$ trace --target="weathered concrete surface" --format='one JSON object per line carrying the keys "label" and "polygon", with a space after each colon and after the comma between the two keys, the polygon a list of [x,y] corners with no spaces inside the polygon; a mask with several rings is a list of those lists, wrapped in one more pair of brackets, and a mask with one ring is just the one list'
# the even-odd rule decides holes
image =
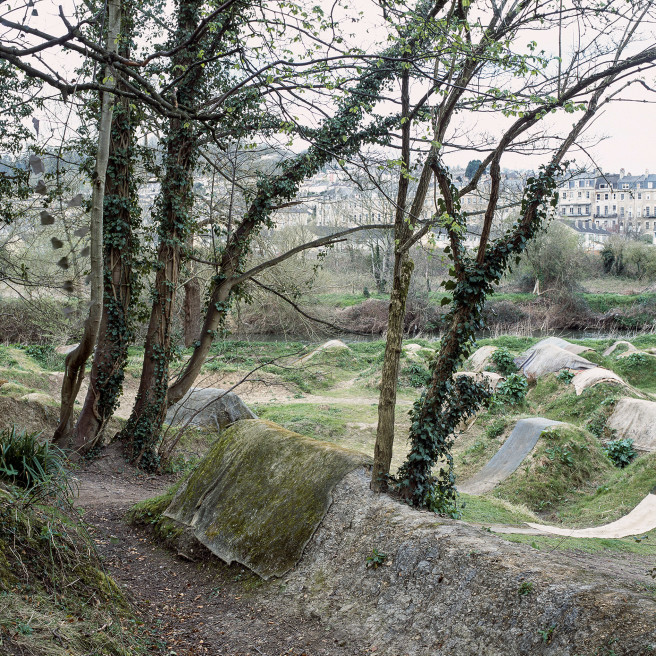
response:
{"label": "weathered concrete surface", "polygon": [[455,377],[466,376],[472,378],[477,382],[482,383],[487,383],[492,390],[496,390],[499,383],[506,379],[501,375],[495,372],[483,371],[478,372],[470,371],[463,371],[455,374]]}
{"label": "weathered concrete surface", "polygon": [[434,354],[433,350],[423,347],[418,344],[412,343],[403,346],[403,353],[409,360],[420,362],[427,362]]}
{"label": "weathered concrete surface", "polygon": [[581,395],[584,390],[599,384],[605,383],[618,385],[633,389],[617,374],[610,370],[598,366],[593,368],[581,371],[575,375],[572,381],[576,394]]}
{"label": "weathered concrete surface", "polygon": [[176,426],[189,424],[194,426],[214,428],[220,431],[226,428],[235,422],[242,419],[253,419],[257,417],[236,394],[217,388],[192,388],[180,401],[169,409],[166,416],[166,423]]}
{"label": "weathered concrete surface", "polygon": [[596,367],[597,365],[576,354],[551,344],[535,347],[516,360],[517,365],[527,377],[534,378],[538,378],[549,373],[554,373],[563,369],[582,370]]}
{"label": "weathered concrete surface", "polygon": [[190,530],[195,538],[226,563],[240,562],[265,579],[284,574],[298,562],[306,545],[330,506],[332,489],[349,472],[370,462],[368,456],[291,432],[269,421],[257,419],[240,421],[222,433],[203,460],[182,485],[164,514]]}
{"label": "weathered concrete surface", "polygon": [[492,359],[492,354],[499,349],[495,346],[487,345],[476,350],[468,359],[467,368],[474,372],[481,372],[486,369],[494,366],[494,362]]}
{"label": "weathered concrete surface", "polygon": [[648,494],[631,512],[612,523],[583,529],[572,529],[528,522],[528,526],[544,532],[575,538],[596,538],[613,539],[642,534],[656,529],[656,494]]}
{"label": "weathered concrete surface", "polygon": [[539,349],[545,346],[555,346],[576,355],[589,351],[594,349],[580,345],[575,344],[558,337],[552,336],[543,339],[527,350],[524,354],[525,358],[529,356],[534,350]]}
{"label": "weathered concrete surface", "polygon": [[652,452],[656,451],[656,402],[630,398],[622,398],[618,402],[606,425],[616,432],[620,438],[633,440],[635,448],[646,451]]}
{"label": "weathered concrete surface", "polygon": [[542,432],[548,427],[562,423],[544,418],[528,418],[519,420],[502,446],[483,468],[472,477],[458,486],[459,491],[468,494],[480,495],[490,491],[514,472],[533,449],[537,443]]}
{"label": "weathered concrete surface", "polygon": [[[309,544],[299,565],[282,579],[282,587],[268,592],[280,603],[322,620],[377,648],[374,653],[389,656],[587,656],[613,652],[619,656],[648,656],[650,646],[656,647],[656,601],[650,594],[637,594],[622,587],[621,581],[562,563],[558,556],[513,543],[460,522],[439,519],[435,515],[415,510],[369,491],[367,477],[361,469],[350,474],[334,489],[334,503]],[[382,567],[368,569],[366,560],[374,548],[388,556]],[[529,595],[518,594],[523,582],[531,583]],[[540,631],[551,632],[546,641]]]}

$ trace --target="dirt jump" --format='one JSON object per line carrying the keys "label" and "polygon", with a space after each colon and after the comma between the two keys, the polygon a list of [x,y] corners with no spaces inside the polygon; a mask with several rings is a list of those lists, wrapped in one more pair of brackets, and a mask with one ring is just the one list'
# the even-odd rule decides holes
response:
{"label": "dirt jump", "polygon": [[520,420],[500,449],[478,473],[458,487],[459,491],[468,494],[480,495],[490,491],[514,472],[536,445],[542,432],[547,428],[562,423],[544,418],[531,418]]}

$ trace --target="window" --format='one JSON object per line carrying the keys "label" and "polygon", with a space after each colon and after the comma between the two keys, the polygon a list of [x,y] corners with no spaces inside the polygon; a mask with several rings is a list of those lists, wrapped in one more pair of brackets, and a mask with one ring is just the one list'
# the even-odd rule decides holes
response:
{"label": "window", "polygon": [[574,213],[574,208],[575,207],[571,206],[569,208],[569,213],[572,214]]}
{"label": "window", "polygon": [[625,198],[625,194],[623,193],[621,194],[620,195],[620,200],[624,200]]}
{"label": "window", "polygon": [[600,195],[598,192],[596,195],[596,200],[600,200]]}
{"label": "window", "polygon": [[566,207],[562,207],[562,214],[565,215],[566,215]]}
{"label": "window", "polygon": [[637,183],[637,189],[641,189],[641,183]]}
{"label": "window", "polygon": [[600,211],[600,207],[598,204],[596,207],[596,215],[599,215]]}
{"label": "window", "polygon": [[582,192],[579,191],[577,194],[577,197],[580,198],[582,197]]}
{"label": "window", "polygon": [[607,194],[608,193],[604,194],[604,200],[608,200],[609,199],[609,195]]}
{"label": "window", "polygon": [[622,217],[623,218],[625,213],[625,209],[624,207],[620,207],[620,217]]}
{"label": "window", "polygon": [[574,188],[575,186],[575,181],[569,181],[569,188]]}
{"label": "window", "polygon": [[622,185],[622,189],[629,189],[629,184],[625,183],[623,184]]}
{"label": "window", "polygon": [[582,207],[580,206],[578,206],[577,210],[579,215],[583,214],[582,213]]}
{"label": "window", "polygon": [[601,183],[599,186],[600,189],[604,189],[608,187],[607,186],[605,183]]}
{"label": "window", "polygon": [[639,218],[641,217],[641,209],[637,209],[637,212],[636,217]]}
{"label": "window", "polygon": [[608,215],[608,206],[606,206],[608,205],[604,206],[604,215]]}
{"label": "window", "polygon": [[589,199],[590,199],[590,193],[588,190],[586,193],[586,198]]}
{"label": "window", "polygon": [[616,204],[615,206],[614,204],[612,209],[613,213],[616,213]]}
{"label": "window", "polygon": [[649,182],[648,184],[648,188],[651,189],[653,188],[653,182]]}
{"label": "window", "polygon": [[642,194],[640,193],[637,194],[638,199],[642,199]]}
{"label": "window", "polygon": [[648,230],[650,226],[650,222],[648,221],[646,221],[645,224],[645,229]]}
{"label": "window", "polygon": [[565,191],[563,191],[562,196],[563,199],[567,199],[567,192]]}

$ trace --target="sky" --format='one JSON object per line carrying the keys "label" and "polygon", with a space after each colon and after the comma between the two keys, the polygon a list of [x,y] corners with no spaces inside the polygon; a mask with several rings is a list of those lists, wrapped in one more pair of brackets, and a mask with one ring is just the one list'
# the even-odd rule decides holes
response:
{"label": "sky", "polygon": [[[654,120],[656,93],[653,98],[643,90],[629,90],[621,96],[638,102],[616,102],[606,107],[586,133],[587,151],[572,149],[568,159],[576,161],[576,165],[588,168],[598,166],[607,172],[618,172],[621,167],[635,175],[649,171],[656,172],[656,124]],[[354,23],[346,16],[365,6],[365,2],[359,0],[342,11],[343,31],[353,34],[353,39],[366,50],[378,51],[384,34],[381,30],[377,10],[368,11]],[[64,11],[70,15],[78,0],[36,0],[34,5],[39,16],[30,16],[28,24],[53,32],[62,33],[62,24],[57,15],[59,3],[63,5]],[[463,130],[483,130],[492,133],[498,132],[504,122],[503,118],[485,114],[469,116],[460,124]],[[520,169],[533,169],[546,158],[508,154],[502,161],[502,167]],[[554,34],[542,32],[535,36],[539,46],[551,54],[557,53],[557,41]],[[470,159],[481,158],[481,154],[466,152],[446,157],[447,164],[465,166]],[[557,129],[565,133],[571,123],[571,116],[565,115],[557,120]],[[72,70],[70,64],[61,59],[55,62],[64,70]],[[649,72],[646,82],[655,88],[654,74]],[[18,0],[13,6],[26,5],[26,0]],[[574,44],[577,35],[571,35]],[[373,3],[367,3],[367,7],[374,7]],[[569,45],[565,39],[564,50]],[[326,7],[333,5],[326,0]]]}

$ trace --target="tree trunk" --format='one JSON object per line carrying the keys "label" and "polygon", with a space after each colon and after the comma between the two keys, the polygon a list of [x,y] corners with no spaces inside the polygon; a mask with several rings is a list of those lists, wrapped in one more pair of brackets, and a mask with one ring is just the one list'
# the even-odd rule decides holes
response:
{"label": "tree trunk", "polygon": [[[159,226],[158,231],[159,242],[155,280],[152,292],[153,303],[146,338],[143,365],[139,388],[132,413],[120,437],[126,442],[128,455],[134,463],[147,469],[157,467],[156,449],[167,408],[167,396],[169,368],[172,352],[171,336],[173,312],[180,271],[182,246],[189,237],[191,223],[193,173],[197,157],[197,140],[196,133],[191,123],[176,117],[170,119],[166,148],[165,173],[158,203]],[[177,41],[182,43],[195,31],[199,22],[201,0],[182,0],[179,7]],[[183,79],[176,90],[179,105],[194,107],[199,93],[204,68],[196,66]],[[172,58],[172,70],[186,70],[192,67],[198,55],[199,43],[195,42],[191,46],[180,49]]]}
{"label": "tree trunk", "polygon": [[[134,127],[129,99],[119,95],[114,111],[104,206],[104,299],[103,314],[90,377],[88,392],[75,429],[74,448],[80,452],[88,452],[102,439],[102,430],[115,411],[121,394],[129,346],[133,338],[132,304],[136,283],[132,260],[139,246],[134,231],[139,221],[140,210],[133,177],[133,153]],[[131,16],[124,11],[122,32],[126,35],[131,34]],[[118,53],[129,58],[129,37],[122,40]],[[120,77],[116,82],[119,89],[122,85]]]}
{"label": "tree trunk", "polygon": [[[89,314],[85,322],[83,336],[77,348],[67,355],[65,362],[65,374],[62,382],[60,420],[52,440],[64,444],[71,435],[73,427],[73,409],[85,371],[86,363],[94,348],[102,318],[103,302],[103,216],[106,175],[109,154],[113,98],[112,93],[103,93],[102,98],[97,152],[92,191],[92,203],[90,219],[91,265],[91,282]],[[108,11],[107,49],[112,52],[116,52],[120,25],[120,0],[108,0]],[[106,86],[114,85],[114,74],[109,65],[105,70]]]}
{"label": "tree trunk", "polygon": [[[195,274],[196,270],[195,263],[189,262],[189,273],[190,277],[184,285],[185,296],[184,297],[184,342],[185,348],[191,348],[199,338],[201,323],[201,290],[200,281]],[[189,241],[189,249],[193,250],[193,237]]]}
{"label": "tree trunk", "polygon": [[407,252],[397,254],[390,301],[385,352],[381,377],[381,385],[378,408],[378,419],[371,487],[374,491],[381,492],[386,491],[388,486],[387,477],[390,472],[395,425],[395,409],[405,316],[406,302],[413,266]]}

